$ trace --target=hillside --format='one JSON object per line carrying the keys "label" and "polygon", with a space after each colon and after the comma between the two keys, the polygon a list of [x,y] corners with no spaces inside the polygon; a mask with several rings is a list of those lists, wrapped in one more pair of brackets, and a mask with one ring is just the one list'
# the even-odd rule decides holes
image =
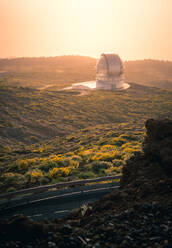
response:
{"label": "hillside", "polygon": [[126,248],[128,247],[135,248],[139,247],[144,248],[152,247],[161,248],[168,248],[172,247],[172,172],[171,167],[172,159],[171,155],[172,143],[172,121],[167,120],[151,120],[146,121],[146,135],[142,147],[142,151],[135,154],[127,161],[124,167],[120,190],[105,196],[97,202],[91,204],[87,206],[84,212],[81,210],[71,213],[66,219],[50,221],[46,220],[42,223],[36,222],[28,218],[21,215],[15,216],[9,220],[0,222],[1,243],[0,247],[35,247],[79,247]]}
{"label": "hillside", "polygon": [[136,82],[140,84],[150,86],[162,88],[167,88],[172,89],[172,62],[168,61],[150,60],[140,60],[136,61],[126,61],[125,64],[125,69],[126,81]]}
{"label": "hillside", "polygon": [[154,61],[150,60],[140,61],[130,61],[125,63],[127,80],[139,83],[131,83],[131,87],[125,91],[112,92],[104,91],[91,91],[86,95],[82,95],[77,91],[68,91],[58,90],[78,81],[91,80],[95,78],[95,68],[96,60],[92,58],[79,56],[60,56],[62,57],[6,59],[0,60],[0,110],[1,114],[0,123],[0,183],[1,191],[10,191],[18,189],[66,180],[71,180],[115,174],[120,172],[126,159],[135,151],[139,151],[144,130],[143,125],[144,121],[149,118],[166,118],[172,114],[172,91],[150,87],[149,80],[170,80],[171,62]]}
{"label": "hillside", "polygon": [[0,85],[0,107],[1,111],[0,128],[0,145],[14,145],[19,142],[26,144],[30,144],[34,143],[57,136],[62,137],[78,131],[78,130],[103,124],[115,123],[138,122],[143,123],[145,119],[152,117],[166,117],[170,115],[171,111],[171,96],[172,92],[138,85],[132,84],[130,89],[120,92],[94,91],[85,96],[77,96],[78,92],[72,91],[58,91],[60,92],[39,91],[28,88]]}
{"label": "hillside", "polygon": [[9,85],[27,87],[32,88],[41,89],[48,85],[50,86],[49,89],[54,90],[68,86],[69,86],[73,83],[84,81],[88,81],[95,78],[95,68],[96,60],[92,58],[88,57],[78,56],[58,56],[60,57],[36,58],[27,58],[5,59],[0,59],[0,82],[6,84],[4,85]]}
{"label": "hillside", "polygon": [[[84,95],[75,90],[66,91],[61,89],[75,82],[93,80],[95,76],[95,66],[96,60],[88,57],[74,56],[63,56],[54,58],[26,58],[7,60],[0,60],[0,183],[1,193],[15,191],[20,189],[66,181],[118,174],[123,173],[120,191],[107,196],[102,200],[89,206],[83,217],[82,211],[72,214],[65,220],[46,221],[42,223],[36,223],[25,217],[21,216],[15,217],[6,222],[0,222],[0,232],[4,235],[1,240],[0,247],[24,247],[30,245],[34,247],[133,247],[171,247],[171,174],[171,122],[150,120],[146,122],[147,135],[142,144],[145,131],[144,122],[148,119],[160,119],[169,118],[172,113],[171,71],[172,62],[154,61],[150,60],[125,62],[126,78],[130,83],[130,88],[124,91],[91,91]],[[152,230],[147,226],[153,226]],[[17,227],[18,233],[14,232]]]}
{"label": "hillside", "polygon": [[[95,58],[80,56],[60,56],[58,57],[54,57],[26,58],[4,59],[0,59],[0,82],[5,82],[6,85],[11,83],[14,85],[34,88],[41,89],[48,85],[49,85],[48,89],[55,90],[67,86],[71,85],[73,83],[84,81],[94,80],[96,72],[96,60]],[[125,69],[125,77],[127,82],[135,82],[137,83],[155,87],[172,89],[172,62],[168,61],[152,60],[148,60],[124,61]]]}
{"label": "hillside", "polygon": [[66,180],[70,180],[115,174],[121,171],[126,159],[135,151],[140,150],[141,135],[144,133],[143,124],[146,118],[161,118],[170,116],[172,112],[172,93],[171,91],[132,84],[128,90],[119,92],[97,91],[92,91],[88,95],[80,96],[74,91],[64,91],[59,92],[53,91],[40,91],[28,88],[1,85],[0,100],[1,116],[0,139],[1,149],[0,168],[1,172],[0,181],[1,191],[8,191],[50,183],[54,183]]}

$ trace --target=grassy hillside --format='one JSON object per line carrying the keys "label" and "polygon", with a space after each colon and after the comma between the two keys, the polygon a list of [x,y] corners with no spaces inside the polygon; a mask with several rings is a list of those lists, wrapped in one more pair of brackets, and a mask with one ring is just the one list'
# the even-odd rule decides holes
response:
{"label": "grassy hillside", "polygon": [[0,184],[1,192],[8,191],[41,185],[71,180],[91,178],[108,175],[117,174],[121,173],[121,171],[126,159],[129,158],[134,151],[139,151],[143,132],[142,128],[135,130],[134,125],[124,124],[117,125],[99,126],[100,127],[90,129],[68,136],[62,140],[56,138],[47,142],[37,145],[25,146],[21,146],[16,149],[7,149],[1,151],[0,166],[1,173],[0,180]]}
{"label": "grassy hillside", "polygon": [[99,91],[94,91],[84,96],[79,96],[77,92],[72,91],[58,92],[39,91],[27,88],[1,86],[0,91],[0,107],[1,111],[0,128],[0,144],[3,145],[10,144],[14,145],[19,142],[23,142],[25,144],[30,144],[34,143],[57,136],[61,137],[75,132],[82,128],[93,127],[103,124],[116,123],[120,123],[132,121],[136,122],[143,123],[145,119],[153,117],[165,117],[170,115],[172,110],[171,101],[172,92],[168,91],[132,84],[131,88],[126,91],[117,92]]}
{"label": "grassy hillside", "polygon": [[0,185],[2,191],[8,190],[12,190],[66,180],[72,180],[80,178],[86,178],[114,174],[120,172],[126,159],[135,151],[140,150],[141,137],[144,131],[143,124],[147,118],[162,118],[170,116],[172,112],[172,93],[171,91],[132,84],[128,90],[119,92],[99,91],[92,91],[87,95],[81,96],[75,91],[64,92],[48,91],[40,91],[32,89],[17,87],[1,86],[0,101],[1,117],[0,124],[1,147],[0,170],[1,170]]}
{"label": "grassy hillside", "polygon": [[[85,96],[76,91],[56,91],[74,82],[94,79],[96,59],[71,56],[53,58],[0,60],[0,158],[0,185],[1,191],[7,191],[66,180],[70,180],[114,174],[120,172],[126,159],[132,155],[134,151],[140,150],[140,144],[144,130],[143,126],[146,119],[151,118],[163,118],[170,117],[172,113],[172,91],[165,89],[160,89],[146,86],[142,84],[149,84],[150,80],[166,77],[169,81],[170,73],[171,63],[162,62],[162,67],[158,68],[161,62],[147,61],[126,62],[126,78],[134,80],[135,75],[140,84],[131,83],[131,87],[125,91],[91,91]],[[150,77],[145,75],[150,68]],[[38,90],[49,84],[49,88]],[[152,67],[145,66],[152,63]]]}

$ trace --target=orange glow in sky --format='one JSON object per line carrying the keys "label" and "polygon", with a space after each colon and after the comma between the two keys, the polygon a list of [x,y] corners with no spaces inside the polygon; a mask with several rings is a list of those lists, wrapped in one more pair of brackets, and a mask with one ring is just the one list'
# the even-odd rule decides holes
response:
{"label": "orange glow in sky", "polygon": [[156,59],[172,60],[172,0],[0,0],[0,57],[8,57],[15,56],[19,57],[50,56],[55,56],[67,54],[75,54],[86,55],[98,58],[101,52],[114,52],[119,54],[124,60],[149,58]]}

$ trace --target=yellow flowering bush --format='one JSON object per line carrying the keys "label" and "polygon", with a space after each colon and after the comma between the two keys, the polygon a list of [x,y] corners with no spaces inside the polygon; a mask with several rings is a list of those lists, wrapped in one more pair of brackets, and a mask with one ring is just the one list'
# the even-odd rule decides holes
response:
{"label": "yellow flowering bush", "polygon": [[117,173],[118,174],[122,172],[122,170],[123,166],[115,167],[112,166],[110,167],[109,168],[105,170],[105,173],[108,175],[116,173],[115,174]]}
{"label": "yellow flowering bush", "polygon": [[39,151],[41,154],[44,150],[44,148],[43,147],[39,147]]}
{"label": "yellow flowering bush", "polygon": [[91,154],[93,152],[90,150],[81,150],[83,151],[79,152],[79,155],[83,157],[83,156],[87,156]]}
{"label": "yellow flowering bush", "polygon": [[55,155],[52,159],[53,162],[58,162],[62,160],[62,157],[58,155],[56,157]]}
{"label": "yellow flowering bush", "polygon": [[68,176],[70,172],[70,168],[64,168],[66,167],[56,168],[58,167],[54,168],[53,169],[49,171],[49,174],[50,178],[56,178],[62,176]]}
{"label": "yellow flowering bush", "polygon": [[31,182],[34,182],[32,183],[40,181],[43,176],[43,175],[42,171],[38,170],[34,170],[30,172],[31,178]]}
{"label": "yellow flowering bush", "polygon": [[120,146],[124,144],[125,142],[126,144],[126,140],[119,136],[120,137],[116,137],[111,140],[111,144],[118,146]]}
{"label": "yellow flowering bush", "polygon": [[109,151],[111,152],[107,152],[101,153],[103,152],[98,153],[92,157],[93,162],[94,161],[97,160],[110,161],[116,158],[119,158],[120,155],[118,151]]}
{"label": "yellow flowering bush", "polygon": [[107,144],[107,145],[102,146],[101,149],[103,151],[108,151],[109,150],[110,151],[115,149],[115,146]]}
{"label": "yellow flowering bush", "polygon": [[59,173],[59,168],[54,168],[50,170],[49,169],[49,174],[50,178],[55,178],[61,175]]}
{"label": "yellow flowering bush", "polygon": [[128,153],[132,153],[136,150],[135,149],[131,147],[127,147],[123,149],[123,152]]}
{"label": "yellow flowering bush", "polygon": [[70,162],[70,166],[75,167],[73,168],[78,168],[79,166],[79,162],[75,160],[72,160],[71,158]]}
{"label": "yellow flowering bush", "polygon": [[94,154],[95,153],[93,149],[88,149],[90,150],[84,150],[79,153],[79,157],[80,155],[81,157],[86,163],[90,161],[91,158]]}
{"label": "yellow flowering bush", "polygon": [[61,167],[63,168],[59,168],[61,172],[62,176],[68,176],[70,172],[70,169],[69,168]]}

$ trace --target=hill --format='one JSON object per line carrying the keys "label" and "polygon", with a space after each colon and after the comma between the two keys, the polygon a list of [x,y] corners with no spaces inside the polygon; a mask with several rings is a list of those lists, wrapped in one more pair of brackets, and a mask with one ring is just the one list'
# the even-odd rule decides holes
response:
{"label": "hill", "polygon": [[139,60],[137,61],[126,61],[125,64],[125,70],[126,80],[130,82],[136,82],[140,84],[150,86],[162,88],[167,88],[172,89],[172,62],[168,61],[150,60]]}
{"label": "hill", "polygon": [[[36,223],[25,217],[20,216],[12,218],[9,222],[0,222],[0,231],[4,234],[2,248],[8,239],[13,241],[7,247],[16,245],[15,239],[19,239],[17,245],[23,248],[25,243],[40,247],[56,247],[57,242],[63,247],[106,247],[104,240],[108,240],[107,247],[112,247],[111,244],[114,240],[113,236],[118,240],[115,247],[145,247],[155,245],[155,241],[160,243],[161,247],[171,247],[171,241],[169,237],[171,232],[171,223],[169,217],[171,213],[170,203],[171,195],[170,167],[171,163],[171,144],[169,138],[171,134],[171,124],[150,121],[146,123],[147,135],[143,145],[143,152],[141,153],[141,144],[145,130],[143,124],[148,118],[168,118],[172,112],[171,69],[171,62],[154,61],[148,60],[142,61],[125,62],[127,80],[131,82],[131,87],[124,91],[91,91],[85,95],[81,95],[79,91],[64,91],[63,88],[75,82],[90,80],[95,78],[95,59],[76,56],[66,56],[53,58],[27,58],[8,60],[0,60],[0,185],[1,192],[7,192],[30,187],[83,178],[92,178],[100,176],[113,175],[123,171],[123,177],[121,181],[121,189],[117,194],[113,193],[94,205],[89,206],[83,218],[81,212],[72,215],[66,220],[52,222]],[[27,229],[29,234],[28,240],[22,241],[14,231],[15,227],[21,229],[22,237],[27,237]],[[163,237],[160,233],[163,224],[166,231]],[[158,232],[156,227],[147,232],[147,226],[158,226]],[[157,222],[156,212],[161,211],[159,218],[161,222]],[[149,242],[142,237],[142,233],[148,237]],[[90,229],[95,231],[90,233],[86,231]],[[33,240],[37,236],[37,245]],[[126,218],[125,224],[121,221]],[[94,229],[97,224],[100,228]],[[142,230],[138,229],[143,225]],[[132,229],[130,234],[130,225]]]}
{"label": "hill", "polygon": [[131,84],[131,86],[128,90],[119,92],[99,91],[92,91],[88,95],[80,96],[74,91],[39,91],[34,89],[12,86],[1,85],[0,98],[1,117],[0,138],[1,149],[0,168],[1,172],[0,181],[1,191],[9,191],[43,184],[52,183],[65,180],[74,180],[80,178],[85,178],[115,174],[120,172],[125,161],[133,152],[140,149],[141,136],[143,132],[143,124],[146,118],[161,118],[170,116],[172,112],[172,93],[171,91],[148,87],[135,84]]}
{"label": "hill", "polygon": [[78,56],[61,56],[57,57],[26,58],[6,59],[0,59],[0,82],[5,83],[5,85],[9,85],[27,87],[32,88],[41,89],[48,85],[51,85],[51,90],[54,89],[56,90],[64,87],[69,86],[73,83],[82,81],[86,81],[94,79],[95,75],[95,68],[96,60],[92,58],[88,57]]}
{"label": "hill", "polygon": [[[68,86],[77,81],[84,81],[94,79],[96,59],[79,56],[62,56],[51,58],[32,58],[8,59],[0,60],[0,109],[1,113],[0,124],[0,183],[1,191],[8,191],[65,180],[72,180],[114,174],[120,172],[126,159],[135,151],[139,150],[143,132],[143,123],[148,118],[164,118],[170,116],[172,112],[172,94],[171,90],[150,87],[149,80],[170,79],[171,62],[151,61],[143,61],[125,62],[126,78],[129,74],[128,80],[138,79],[139,84],[131,83],[131,87],[125,91],[112,92],[104,91],[93,91],[81,96],[79,91],[58,91],[64,87]],[[149,84],[147,86],[140,84]]]}
{"label": "hill", "polygon": [[[48,89],[55,90],[67,86],[71,85],[73,83],[84,81],[94,80],[96,72],[96,59],[90,57],[78,56],[60,56],[56,57],[25,58],[5,59],[0,59],[0,82],[5,82],[6,85],[11,84],[24,87],[29,87],[39,89],[43,88],[48,85],[49,85]],[[137,83],[155,87],[172,89],[172,62],[168,61],[152,60],[137,60],[135,61],[125,61],[125,76],[127,82],[135,82]]]}
{"label": "hill", "polygon": [[150,117],[168,117],[171,112],[171,96],[172,92],[133,84],[131,86],[128,90],[119,92],[94,91],[85,96],[76,96],[80,93],[73,91],[58,91],[53,92],[45,91],[40,91],[28,88],[9,86],[2,84],[0,86],[0,107],[1,111],[0,130],[0,145],[14,145],[19,142],[26,144],[30,144],[34,143],[57,136],[60,137],[68,135],[88,127],[94,127],[98,125],[113,123],[123,123],[130,121],[141,122]]}
{"label": "hill", "polygon": [[172,121],[166,120],[151,120],[146,121],[146,136],[143,143],[143,150],[129,159],[124,167],[120,190],[105,196],[97,202],[91,204],[86,207],[84,212],[81,210],[71,213],[66,219],[50,221],[46,220],[42,223],[35,222],[28,218],[21,215],[15,216],[9,220],[0,222],[1,243],[0,247],[13,247],[17,244],[20,247],[54,247],[80,247],[84,248],[88,247],[123,248],[131,247],[135,248],[140,247],[153,247],[170,248],[172,245],[172,173],[171,165],[172,161],[171,153],[172,145]]}

